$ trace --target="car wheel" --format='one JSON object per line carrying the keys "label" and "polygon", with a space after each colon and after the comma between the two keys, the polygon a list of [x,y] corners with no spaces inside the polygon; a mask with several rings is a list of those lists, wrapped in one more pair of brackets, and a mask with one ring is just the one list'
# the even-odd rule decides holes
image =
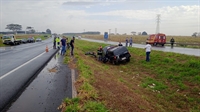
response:
{"label": "car wheel", "polygon": [[107,58],[103,58],[103,63],[106,63],[108,61]]}
{"label": "car wheel", "polygon": [[128,62],[130,62],[130,57],[125,60]]}
{"label": "car wheel", "polygon": [[115,65],[118,65],[119,63],[119,61],[117,60],[115,61],[113,61],[114,66]]}

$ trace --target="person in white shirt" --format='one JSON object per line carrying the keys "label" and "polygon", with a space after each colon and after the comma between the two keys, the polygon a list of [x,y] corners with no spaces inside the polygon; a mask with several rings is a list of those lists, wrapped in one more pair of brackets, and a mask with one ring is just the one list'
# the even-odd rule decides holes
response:
{"label": "person in white shirt", "polygon": [[151,47],[151,45],[147,43],[146,47],[145,45],[146,55],[146,61],[149,62],[150,60]]}

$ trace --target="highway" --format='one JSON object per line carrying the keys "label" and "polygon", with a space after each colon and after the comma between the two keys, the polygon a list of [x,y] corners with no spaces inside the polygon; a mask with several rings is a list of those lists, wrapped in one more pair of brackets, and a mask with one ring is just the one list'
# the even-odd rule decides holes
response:
{"label": "highway", "polygon": [[[7,47],[0,48],[0,112],[6,105],[6,104],[16,97],[19,93],[23,91],[26,85],[26,84],[30,83],[37,73],[41,70],[42,70],[45,65],[57,51],[56,49],[52,49],[52,40],[51,38],[42,42],[28,43],[15,46]],[[47,45],[49,49],[49,52],[45,52],[45,49]]]}
{"label": "highway", "polygon": [[[200,56],[200,49],[186,48],[176,47],[172,48],[167,46],[162,47],[160,46],[154,46],[153,45],[152,50],[156,50],[166,52],[171,52],[183,54],[189,55]],[[96,40],[92,39],[82,38],[82,40],[90,41],[93,42],[104,43],[114,45],[118,45],[118,42],[108,41],[104,42],[106,41],[100,40]],[[132,47],[140,48],[144,48],[145,46],[146,45],[140,44],[135,44],[133,43]],[[122,42],[123,46],[125,46],[125,43]]]}

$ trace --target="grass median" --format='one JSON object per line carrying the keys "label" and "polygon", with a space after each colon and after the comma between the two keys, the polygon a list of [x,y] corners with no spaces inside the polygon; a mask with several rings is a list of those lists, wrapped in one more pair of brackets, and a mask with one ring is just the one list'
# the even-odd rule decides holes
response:
{"label": "grass median", "polygon": [[129,112],[138,111],[161,112],[159,111],[168,112],[172,111],[181,112],[185,111],[192,112],[199,112],[200,110],[200,57],[192,56],[181,54],[157,51],[151,51],[151,60],[149,63],[145,61],[145,50],[137,48],[128,48],[132,56],[130,63],[123,63],[118,66],[107,63],[106,64],[98,61],[92,56],[85,55],[85,52],[90,51],[96,51],[99,45],[106,46],[106,44],[97,43],[80,40],[76,40],[75,47],[75,58],[71,58],[68,56],[65,57],[65,61],[67,62],[69,66],[78,69],[79,76],[75,84],[79,95],[75,98],[71,99],[66,98],[63,103],[63,107],[62,111],[70,112],[73,111],[86,112],[84,111],[104,112],[108,111],[113,112]]}

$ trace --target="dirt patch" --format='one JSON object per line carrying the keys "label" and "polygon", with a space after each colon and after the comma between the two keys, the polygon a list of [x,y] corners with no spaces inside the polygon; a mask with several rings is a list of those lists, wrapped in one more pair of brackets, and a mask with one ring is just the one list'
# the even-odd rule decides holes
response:
{"label": "dirt patch", "polygon": [[57,71],[57,67],[55,67],[47,70],[50,72],[52,72],[56,73]]}
{"label": "dirt patch", "polygon": [[[157,107],[153,106],[155,105],[147,101],[143,95],[136,92],[137,90],[142,89],[139,85],[138,87],[138,81],[136,81],[132,86],[131,84],[131,89],[124,84],[124,83],[126,80],[123,81],[122,76],[127,76],[126,72],[123,72],[123,70],[120,70],[120,67],[108,63],[104,65],[107,66],[107,64],[110,68],[107,70],[99,71],[103,65],[104,63],[99,62],[95,59],[91,57],[87,57],[86,55],[85,59],[88,58],[93,61],[86,61],[85,64],[89,65],[91,68],[94,74],[95,80],[96,81],[92,84],[96,89],[97,90],[101,100],[104,101],[107,107],[108,108],[112,111],[127,112],[153,112],[157,112]],[[131,79],[131,80],[135,79],[139,77],[136,73],[135,78]],[[80,83],[81,82],[77,83],[80,84]],[[95,63],[93,62],[96,61]],[[120,80],[121,78],[121,82]]]}
{"label": "dirt patch", "polygon": [[68,67],[71,69],[75,69],[76,68],[75,59],[74,57],[70,57],[70,59],[68,63]]}

